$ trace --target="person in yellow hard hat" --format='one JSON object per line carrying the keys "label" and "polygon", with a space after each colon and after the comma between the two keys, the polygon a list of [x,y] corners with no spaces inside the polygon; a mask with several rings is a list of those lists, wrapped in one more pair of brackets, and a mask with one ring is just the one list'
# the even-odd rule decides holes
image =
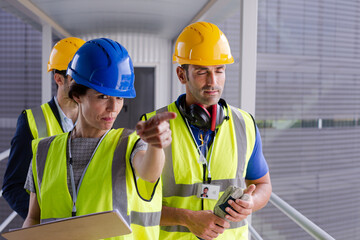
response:
{"label": "person in yellow hard hat", "polygon": [[73,128],[77,119],[78,111],[77,103],[68,97],[69,88],[71,77],[66,75],[67,68],[75,53],[86,41],[74,37],[70,37],[61,40],[55,44],[51,52],[47,68],[48,72],[52,72],[57,88],[57,95],[53,97],[50,101],[35,108],[24,110],[20,115],[17,122],[16,132],[11,142],[11,148],[2,188],[4,197],[12,209],[16,211],[21,217],[25,219],[28,213],[29,199],[29,195],[24,188],[27,173],[32,156],[31,141],[35,139],[50,136],[69,131]]}
{"label": "person in yellow hard hat", "polygon": [[[166,161],[162,175],[163,191],[163,205],[162,209],[160,239],[236,239],[241,240],[248,239],[248,228],[246,219],[251,213],[264,207],[268,201],[272,190],[268,166],[262,152],[261,140],[258,128],[250,114],[236,107],[230,106],[221,97],[225,82],[225,75],[226,65],[234,62],[227,38],[216,25],[206,22],[196,22],[186,27],[180,34],[176,42],[173,57],[173,61],[181,65],[175,69],[179,80],[186,87],[186,94],[180,95],[176,101],[165,107],[143,116],[144,121],[156,113],[167,111],[174,112],[180,116],[170,121],[170,128],[172,132],[172,144],[165,149]],[[219,206],[226,213],[224,220],[213,213],[214,207],[222,194],[231,185],[243,188],[245,193],[249,195],[248,200],[232,199]],[[201,196],[204,188],[208,189],[207,197]]]}

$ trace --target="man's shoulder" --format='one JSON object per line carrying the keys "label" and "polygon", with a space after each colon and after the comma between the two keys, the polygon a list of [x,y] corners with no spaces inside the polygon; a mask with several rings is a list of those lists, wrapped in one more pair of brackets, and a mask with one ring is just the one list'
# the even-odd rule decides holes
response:
{"label": "man's shoulder", "polygon": [[56,108],[56,104],[54,98],[54,97],[49,101],[40,105],[35,106],[30,108],[24,109],[20,115],[20,116],[22,115],[26,115],[27,112],[30,111],[40,110],[41,109],[45,106],[49,106],[53,113]]}
{"label": "man's shoulder", "polygon": [[232,106],[234,105],[227,104],[228,108],[232,110],[244,113],[251,114],[246,111],[236,106]]}
{"label": "man's shoulder", "polygon": [[158,113],[164,112],[170,110],[175,107],[176,107],[175,103],[173,103],[175,102],[171,103],[165,106],[159,108],[155,111]]}
{"label": "man's shoulder", "polygon": [[165,112],[169,110],[169,108],[173,108],[171,107],[176,106],[174,101],[168,105],[166,105],[155,110],[151,112],[148,112],[142,115],[140,119],[142,120],[146,120],[150,118],[158,113]]}
{"label": "man's shoulder", "polygon": [[253,119],[253,118],[252,114],[238,107],[231,105],[228,104],[228,106],[229,112],[230,110],[238,115],[240,114],[244,117]]}
{"label": "man's shoulder", "polygon": [[[249,123],[249,126],[253,125],[255,129],[256,127],[256,123],[254,118],[251,113],[248,112],[237,107],[230,105],[228,105],[229,109],[231,109],[232,113],[232,117],[234,120],[234,116],[235,117],[241,121],[245,121],[245,123]],[[241,120],[242,119],[244,120]]]}

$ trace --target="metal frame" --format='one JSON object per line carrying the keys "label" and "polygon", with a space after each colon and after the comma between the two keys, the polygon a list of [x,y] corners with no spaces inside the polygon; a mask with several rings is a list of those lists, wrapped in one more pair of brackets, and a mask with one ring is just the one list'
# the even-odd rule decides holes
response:
{"label": "metal frame", "polygon": [[[14,211],[1,223],[0,228],[0,233],[8,226],[18,214]],[[10,153],[10,149],[8,149],[0,153],[0,162],[8,157]],[[2,195],[3,192],[1,188],[0,193],[0,197],[1,199]]]}
{"label": "metal frame", "polygon": [[20,3],[29,13],[29,17],[33,19],[37,22],[41,22],[42,24],[46,24],[50,26],[50,27],[54,29],[54,33],[60,37],[70,37],[73,35],[67,31],[51,18],[44,12],[35,5],[29,0],[7,0],[5,1],[12,2],[12,4],[16,4],[16,2]]}
{"label": "metal frame", "polygon": [[52,84],[51,86],[52,80],[52,74],[47,72],[47,65],[51,51],[52,47],[52,29],[50,25],[46,23],[43,23],[42,28],[42,62],[41,71],[42,75],[41,88],[41,102],[44,103],[49,101],[52,97]]}
{"label": "metal frame", "polygon": [[240,51],[239,64],[240,66],[239,71],[240,87],[239,91],[240,95],[240,100],[239,104],[240,108],[250,113],[255,116],[256,88],[256,78],[257,46],[257,27],[258,5],[258,0],[241,0],[240,13]]}

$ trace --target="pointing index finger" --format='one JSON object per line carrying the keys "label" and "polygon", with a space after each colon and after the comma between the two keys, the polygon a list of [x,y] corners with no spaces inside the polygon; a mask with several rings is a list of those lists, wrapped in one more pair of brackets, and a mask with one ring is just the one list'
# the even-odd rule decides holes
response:
{"label": "pointing index finger", "polygon": [[145,125],[152,124],[153,122],[157,124],[157,125],[164,121],[170,120],[176,118],[176,113],[172,112],[161,112],[163,113],[159,113],[154,116],[153,117],[149,119],[148,124]]}

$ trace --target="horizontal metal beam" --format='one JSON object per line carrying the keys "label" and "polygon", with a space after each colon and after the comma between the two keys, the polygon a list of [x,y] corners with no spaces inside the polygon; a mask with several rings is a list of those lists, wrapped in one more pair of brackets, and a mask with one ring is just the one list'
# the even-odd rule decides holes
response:
{"label": "horizontal metal beam", "polygon": [[67,31],[61,26],[51,18],[43,11],[40,9],[29,0],[0,0],[0,7],[4,9],[18,17],[33,26],[36,30],[42,31],[42,25],[47,24],[51,26],[54,34],[60,38],[69,37],[73,35]]}
{"label": "horizontal metal beam", "polygon": [[18,0],[19,2],[29,10],[39,17],[39,18],[42,22],[43,23],[49,24],[55,31],[59,33],[64,37],[69,37],[73,36],[58,24],[51,18],[48,15],[38,8],[38,7],[28,0]]}
{"label": "horizontal metal beam", "polygon": [[223,22],[229,17],[235,14],[240,11],[240,4],[242,0],[208,0],[208,1],[204,6],[191,21],[191,23],[202,21],[210,22],[215,24],[219,24]]}

